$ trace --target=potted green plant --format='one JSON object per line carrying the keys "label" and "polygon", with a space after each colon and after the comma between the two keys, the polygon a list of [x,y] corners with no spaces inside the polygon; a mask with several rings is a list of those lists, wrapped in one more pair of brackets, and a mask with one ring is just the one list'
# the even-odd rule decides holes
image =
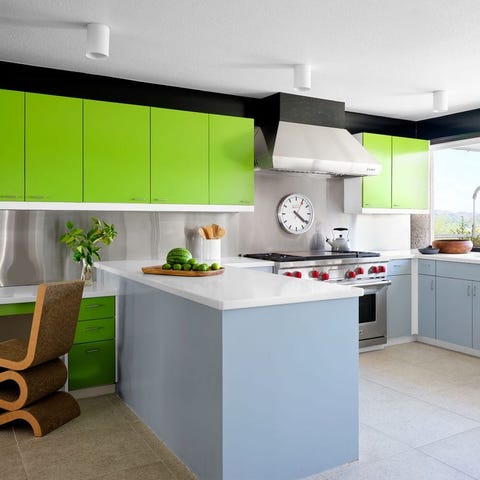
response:
{"label": "potted green plant", "polygon": [[108,245],[117,237],[117,232],[113,224],[109,224],[94,217],[91,217],[91,228],[85,233],[83,229],[74,226],[73,222],[69,221],[65,224],[68,230],[58,239],[73,251],[73,260],[76,262],[82,262],[82,269],[81,278],[87,285],[93,283],[92,273],[93,259],[94,257],[100,260],[99,252],[101,248],[100,243]]}

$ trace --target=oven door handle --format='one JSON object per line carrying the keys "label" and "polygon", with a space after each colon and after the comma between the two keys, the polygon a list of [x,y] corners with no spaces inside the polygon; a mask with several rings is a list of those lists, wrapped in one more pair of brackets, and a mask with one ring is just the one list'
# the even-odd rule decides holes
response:
{"label": "oven door handle", "polygon": [[377,287],[379,287],[391,285],[392,282],[389,280],[385,280],[381,281],[364,283],[360,283],[353,286],[360,288]]}

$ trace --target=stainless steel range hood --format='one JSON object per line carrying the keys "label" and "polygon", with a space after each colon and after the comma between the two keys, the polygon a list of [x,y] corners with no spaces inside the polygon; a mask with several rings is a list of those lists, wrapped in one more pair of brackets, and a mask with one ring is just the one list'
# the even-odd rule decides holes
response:
{"label": "stainless steel range hood", "polygon": [[275,131],[256,129],[255,136],[255,164],[258,168],[279,171],[318,174],[326,176],[343,176],[347,177],[377,175],[381,172],[381,165],[346,129],[279,121]]}

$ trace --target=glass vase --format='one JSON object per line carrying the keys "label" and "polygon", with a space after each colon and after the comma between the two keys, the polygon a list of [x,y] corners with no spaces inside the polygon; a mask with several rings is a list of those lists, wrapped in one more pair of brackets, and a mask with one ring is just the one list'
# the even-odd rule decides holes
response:
{"label": "glass vase", "polygon": [[87,263],[86,259],[82,259],[82,263],[81,280],[85,281],[85,285],[92,285],[93,283],[93,267]]}

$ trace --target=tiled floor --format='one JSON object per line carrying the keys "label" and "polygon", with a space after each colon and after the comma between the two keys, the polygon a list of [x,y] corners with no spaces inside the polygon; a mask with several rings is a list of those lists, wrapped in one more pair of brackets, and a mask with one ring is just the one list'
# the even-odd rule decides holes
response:
{"label": "tiled floor", "polygon": [[[360,354],[360,461],[309,477],[309,480],[366,480],[415,480],[419,479],[450,480],[480,479],[480,359],[418,343],[411,343]],[[42,438],[34,438],[28,426],[19,422],[12,427],[0,427],[0,479],[11,480],[193,480],[193,476],[114,394],[101,397],[80,400],[82,415],[68,424]]]}
{"label": "tiled floor", "polygon": [[308,478],[311,480],[350,480],[415,480],[419,479],[454,480],[480,479],[480,359],[419,343],[410,343],[360,354],[360,460],[356,462]]}
{"label": "tiled floor", "polygon": [[21,421],[12,427],[0,426],[0,480],[160,480],[191,480],[195,478],[144,425],[131,412],[116,395],[108,395],[99,397],[79,400],[82,414],[74,420],[42,438],[33,437],[29,426]]}

